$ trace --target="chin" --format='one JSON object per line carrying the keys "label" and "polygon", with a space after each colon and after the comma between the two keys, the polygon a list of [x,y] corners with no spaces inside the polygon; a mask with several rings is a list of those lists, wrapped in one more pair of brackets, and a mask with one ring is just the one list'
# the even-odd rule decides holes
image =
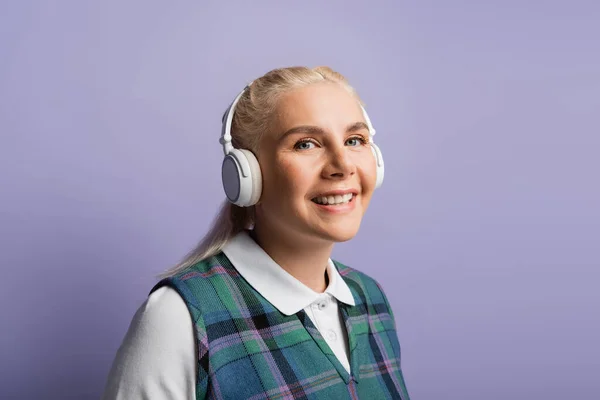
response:
{"label": "chin", "polygon": [[348,241],[355,237],[358,232],[358,226],[349,226],[347,227],[331,227],[322,231],[321,236],[325,238],[329,241],[339,243]]}

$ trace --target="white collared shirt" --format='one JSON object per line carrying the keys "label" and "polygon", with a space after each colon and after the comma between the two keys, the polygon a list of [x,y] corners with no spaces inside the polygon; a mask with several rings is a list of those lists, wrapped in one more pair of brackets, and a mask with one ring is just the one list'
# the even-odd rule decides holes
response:
{"label": "white collared shirt", "polygon": [[[186,304],[174,289],[164,286],[153,292],[137,311],[118,351],[109,375],[103,399],[151,398],[156,399],[195,399],[196,365],[193,325]],[[228,242],[222,250],[243,278],[272,305],[285,315],[292,315],[303,309],[313,322],[345,369],[350,372],[347,334],[338,307],[338,301],[355,306],[353,295],[330,259],[326,268],[329,284],[324,293],[317,293],[303,284],[278,265],[246,232],[242,232]]]}

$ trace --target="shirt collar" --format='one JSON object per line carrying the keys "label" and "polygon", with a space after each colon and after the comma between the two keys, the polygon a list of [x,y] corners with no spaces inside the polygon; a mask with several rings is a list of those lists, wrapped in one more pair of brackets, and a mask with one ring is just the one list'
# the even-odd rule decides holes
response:
{"label": "shirt collar", "polygon": [[[222,250],[243,278],[274,306],[285,315],[292,315],[316,301],[322,295],[309,288],[278,265],[250,236],[247,232],[243,231],[230,239]],[[329,284],[325,292],[331,295],[343,303],[354,306],[355,302],[351,291],[339,273],[333,262],[329,258],[327,268]]]}

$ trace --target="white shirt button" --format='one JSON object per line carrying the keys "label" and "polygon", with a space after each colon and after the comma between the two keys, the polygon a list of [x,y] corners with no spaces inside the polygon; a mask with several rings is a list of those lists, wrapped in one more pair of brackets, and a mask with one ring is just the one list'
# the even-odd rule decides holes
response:
{"label": "white shirt button", "polygon": [[319,300],[318,306],[319,310],[324,310],[327,306],[327,301],[325,300],[321,300],[320,302]]}
{"label": "white shirt button", "polygon": [[335,341],[337,339],[337,335],[336,334],[333,330],[330,330],[326,332],[327,338],[328,339],[332,341]]}

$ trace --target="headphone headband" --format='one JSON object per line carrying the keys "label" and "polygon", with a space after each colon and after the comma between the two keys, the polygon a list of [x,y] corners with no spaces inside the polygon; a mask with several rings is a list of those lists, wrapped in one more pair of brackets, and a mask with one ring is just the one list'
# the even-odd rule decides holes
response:
{"label": "headphone headband", "polygon": [[235,112],[235,108],[238,102],[244,93],[250,86],[252,84],[252,80],[251,82],[247,84],[241,92],[237,95],[232,103],[228,108],[223,116],[222,125],[222,131],[221,138],[219,142],[222,144],[223,148],[224,155],[229,154],[233,148],[232,142],[231,129],[233,117]]}

